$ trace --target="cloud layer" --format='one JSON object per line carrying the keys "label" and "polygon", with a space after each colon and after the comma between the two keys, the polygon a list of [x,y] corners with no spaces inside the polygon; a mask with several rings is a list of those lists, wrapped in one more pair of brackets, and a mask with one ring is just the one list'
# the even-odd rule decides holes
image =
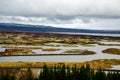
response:
{"label": "cloud layer", "polygon": [[119,16],[120,18],[120,0],[0,0],[0,10],[1,14],[11,15],[28,16],[70,16],[87,15],[98,15],[115,16]]}
{"label": "cloud layer", "polygon": [[89,17],[85,18],[87,17],[80,17],[74,18],[67,20],[63,20],[54,18],[50,19],[46,17],[36,17],[38,18],[34,17],[30,17],[16,16],[0,16],[0,22],[5,23],[3,22],[10,23],[15,23],[26,24],[39,25],[43,25],[57,27],[70,28],[85,29],[90,29],[105,30],[120,30],[120,26],[119,28],[120,22],[120,18],[103,18]]}
{"label": "cloud layer", "polygon": [[120,30],[120,0],[0,0],[0,22],[10,22],[14,23],[14,22],[18,23],[31,24],[48,25],[60,27],[78,28],[87,29],[108,29],[110,30],[115,29]]}

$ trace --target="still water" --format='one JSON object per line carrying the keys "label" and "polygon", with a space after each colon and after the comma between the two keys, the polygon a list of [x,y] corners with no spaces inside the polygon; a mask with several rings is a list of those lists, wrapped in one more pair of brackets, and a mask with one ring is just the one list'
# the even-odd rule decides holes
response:
{"label": "still water", "polygon": [[[12,56],[6,57],[8,56],[4,57],[0,57],[0,62],[16,62],[20,61],[27,62],[81,62],[94,60],[101,59],[120,59],[120,55],[114,55],[102,53],[102,50],[109,48],[119,48],[120,50],[120,46],[102,46],[95,44],[93,44],[95,45],[90,47],[86,46],[76,45],[78,47],[69,47],[61,46],[57,47],[58,48],[62,50],[49,52],[47,51],[42,51],[41,49],[35,50],[32,51],[36,54],[65,54],[64,51],[72,49],[85,49],[96,52],[96,54],[92,55],[61,55],[57,56],[59,55],[45,56]],[[36,47],[49,48],[55,48],[57,48],[56,47],[46,46],[38,46]],[[3,49],[1,44],[0,51],[4,51],[5,49],[4,47]]]}

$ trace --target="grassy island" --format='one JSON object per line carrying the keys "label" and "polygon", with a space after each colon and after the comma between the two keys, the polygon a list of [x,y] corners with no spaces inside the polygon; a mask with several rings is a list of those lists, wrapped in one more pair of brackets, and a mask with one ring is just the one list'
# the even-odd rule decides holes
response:
{"label": "grassy island", "polygon": [[116,48],[110,48],[106,49],[102,51],[103,53],[114,54],[120,55],[120,49]]}

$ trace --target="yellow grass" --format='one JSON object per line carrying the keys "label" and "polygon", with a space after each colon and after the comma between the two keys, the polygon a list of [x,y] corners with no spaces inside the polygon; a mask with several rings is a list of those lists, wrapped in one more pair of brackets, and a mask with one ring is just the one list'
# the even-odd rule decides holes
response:
{"label": "yellow grass", "polygon": [[84,62],[0,62],[0,67],[41,67],[45,64],[50,67],[51,66],[65,64],[66,66],[70,66],[71,67],[75,65],[79,67],[80,66],[88,64],[90,64],[91,68],[101,68],[99,67],[104,68],[110,68],[112,64],[113,65],[120,65],[120,60],[113,59],[109,60],[105,59],[100,59],[102,60],[96,60]]}

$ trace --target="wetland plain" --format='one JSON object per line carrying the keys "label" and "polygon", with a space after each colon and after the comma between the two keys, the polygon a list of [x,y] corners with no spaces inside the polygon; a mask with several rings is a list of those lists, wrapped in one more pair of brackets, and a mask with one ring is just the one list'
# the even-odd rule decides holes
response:
{"label": "wetland plain", "polygon": [[25,62],[84,62],[88,61],[97,60],[107,59],[109,60],[114,59],[119,60],[120,58],[119,54],[120,52],[120,37],[101,36],[85,35],[68,34],[50,33],[38,33],[20,32],[1,32],[0,35],[0,61],[3,62],[20,62],[18,61]]}
{"label": "wetland plain", "polygon": [[106,71],[115,71],[119,72],[120,70],[120,37],[101,36],[87,35],[66,34],[52,33],[39,33],[19,32],[0,32],[0,72],[4,72],[3,71],[11,74],[14,76],[16,76],[15,80],[19,79],[27,74],[28,70],[32,72],[32,77],[33,75],[34,79],[38,79],[39,74],[40,76],[41,69],[45,66],[43,65],[47,65],[49,68],[55,66],[60,66],[65,65],[65,67],[69,66],[71,68],[75,66],[78,67],[84,66],[89,64],[91,69],[95,70],[100,68],[105,70]]}

